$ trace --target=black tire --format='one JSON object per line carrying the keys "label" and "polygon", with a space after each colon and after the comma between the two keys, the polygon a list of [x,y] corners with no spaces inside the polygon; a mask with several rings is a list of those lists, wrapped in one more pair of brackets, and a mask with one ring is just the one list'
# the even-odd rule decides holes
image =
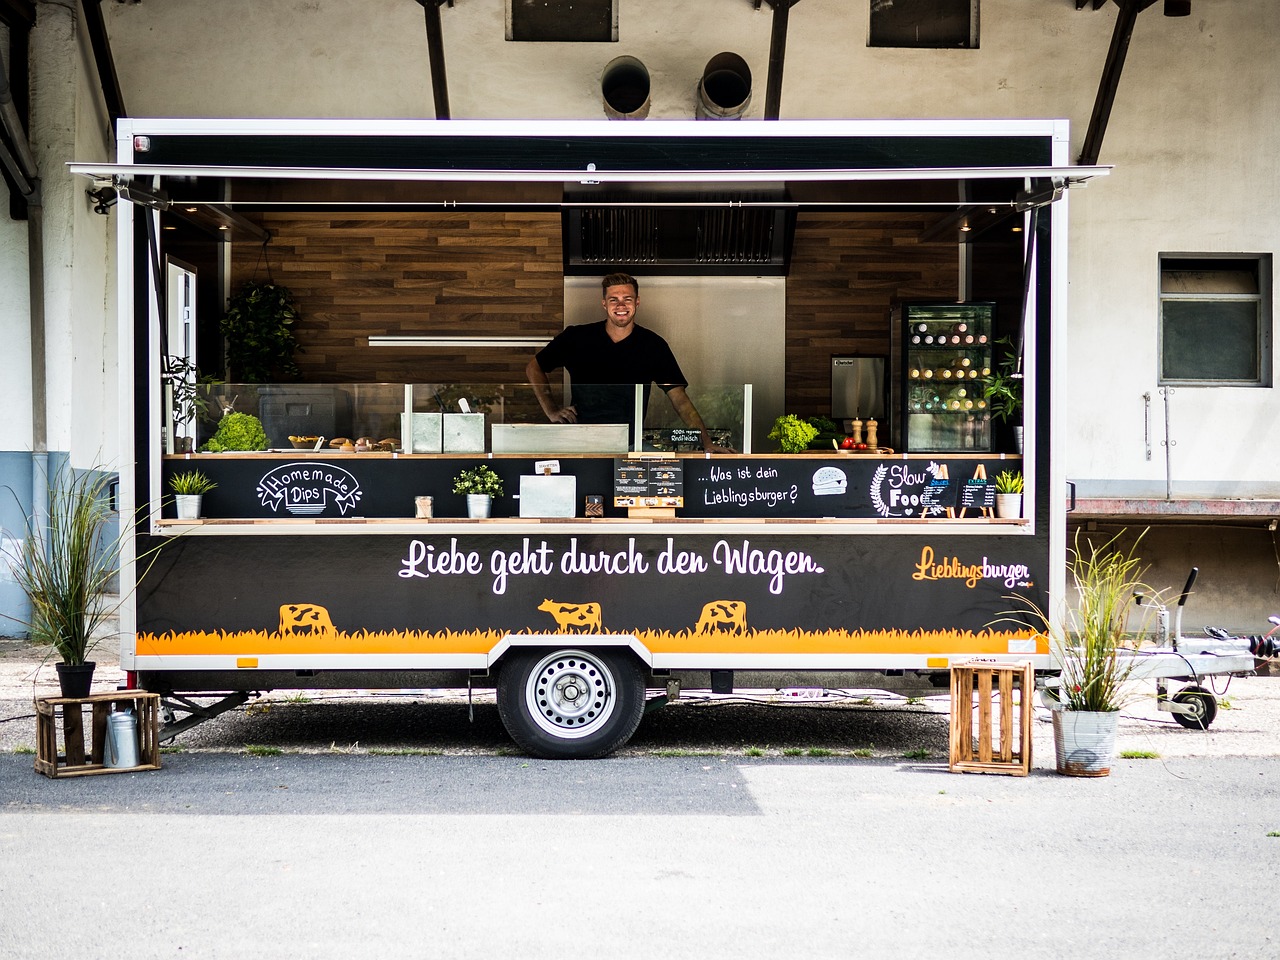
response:
{"label": "black tire", "polygon": [[1219,709],[1214,694],[1204,688],[1192,685],[1184,688],[1172,697],[1174,703],[1191,706],[1194,710],[1189,713],[1174,713],[1173,718],[1183,727],[1196,730],[1205,730],[1213,723]]}
{"label": "black tire", "polygon": [[502,665],[496,689],[497,704],[502,721],[512,739],[531,756],[550,759],[588,759],[606,756],[627,742],[639,725],[645,705],[645,676],[639,663],[626,649],[539,649],[514,651]]}

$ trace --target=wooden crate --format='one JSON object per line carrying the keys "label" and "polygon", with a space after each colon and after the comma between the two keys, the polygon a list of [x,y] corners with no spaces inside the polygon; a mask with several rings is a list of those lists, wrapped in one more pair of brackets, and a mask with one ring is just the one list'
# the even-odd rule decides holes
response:
{"label": "wooden crate", "polygon": [[[972,660],[951,665],[950,771],[960,773],[971,772],[1027,776],[1033,759],[1031,725],[1033,716],[1034,670],[1030,661],[1003,662]],[[999,715],[994,715],[993,692],[999,695]],[[978,714],[976,738],[974,728],[975,706]],[[1014,691],[1018,693],[1016,706]]]}
{"label": "wooden crate", "polygon": [[[125,690],[79,698],[48,697],[35,700],[37,720],[37,752],[34,770],[51,778],[156,770],[160,768],[158,721],[159,695],[136,690]],[[119,709],[131,709],[137,719],[139,765],[131,767],[105,767],[103,760],[108,718],[114,704]],[[86,755],[83,709],[87,704],[91,709],[89,749]],[[58,754],[58,719],[62,725],[65,754]]]}

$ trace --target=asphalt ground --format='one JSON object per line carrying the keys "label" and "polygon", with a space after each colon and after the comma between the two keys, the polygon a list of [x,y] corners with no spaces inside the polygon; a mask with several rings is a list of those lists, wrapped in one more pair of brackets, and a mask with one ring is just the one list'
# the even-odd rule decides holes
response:
{"label": "asphalt ground", "polygon": [[[1028,778],[947,773],[948,698],[942,694],[915,701],[870,691],[823,703],[779,702],[775,697],[685,698],[648,715],[633,741],[610,760],[559,762],[530,759],[515,752],[488,697],[474,703],[435,691],[271,695],[196,728],[167,748],[159,771],[51,780],[34,773],[32,697],[57,694],[53,670],[21,644],[0,645],[0,960],[125,955],[135,958],[556,958],[580,955],[646,958],[819,956],[1159,960],[1179,952],[1202,958],[1269,958],[1280,948],[1273,894],[1280,879],[1280,677],[1235,679],[1210,730],[1189,732],[1145,701],[1125,713],[1111,777],[1079,780],[1054,774],[1049,723],[1034,723],[1035,762]],[[99,652],[98,690],[115,687],[119,668]]]}
{"label": "asphalt ground", "polygon": [[1037,769],[1029,778],[951,775],[936,763],[848,758],[633,756],[596,761],[556,762],[497,756],[248,755],[192,752],[166,756],[161,771],[55,780],[33,775],[28,756],[0,754],[0,957],[27,960],[73,956],[149,958],[555,958],[575,957],[702,958],[852,957],[1161,960],[1170,956],[1272,958],[1280,947],[1273,895],[1280,877],[1280,827],[1274,759],[1208,757],[1159,761],[1119,760],[1110,778],[1081,780]]}
{"label": "asphalt ground", "polygon": [[[907,759],[947,762],[950,701],[946,690],[917,698],[874,690],[858,690],[817,702],[785,698],[770,690],[732,696],[691,693],[647,715],[621,756],[716,754],[763,756],[846,756],[861,759]],[[517,752],[500,723],[491,693],[478,693],[469,701],[465,691],[274,691],[182,734],[165,746],[170,752],[415,753],[454,755],[502,755]],[[1143,685],[1149,696],[1135,702],[1121,714],[1117,751],[1150,753],[1160,757],[1280,757],[1280,676],[1257,676],[1210,682],[1221,696],[1218,717],[1207,731],[1187,730],[1155,707],[1153,682]],[[0,640],[0,753],[34,749],[35,731],[32,697],[58,695],[56,678],[51,663],[42,663],[40,652],[14,640]],[[1033,734],[1033,760],[1035,767],[1053,767],[1052,735],[1048,712],[1037,706]],[[95,691],[110,691],[124,680],[115,655],[103,645],[96,652]]]}

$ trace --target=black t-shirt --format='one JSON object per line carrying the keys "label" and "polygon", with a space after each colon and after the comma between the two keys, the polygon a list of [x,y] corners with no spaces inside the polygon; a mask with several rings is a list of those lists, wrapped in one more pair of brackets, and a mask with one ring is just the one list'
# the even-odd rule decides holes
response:
{"label": "black t-shirt", "polygon": [[688,385],[666,340],[649,329],[634,324],[630,335],[615,343],[606,332],[606,321],[567,327],[535,356],[544,373],[563,367],[571,378],[573,403],[578,412],[578,421],[585,423],[632,423],[633,417],[635,384],[644,384],[644,404],[648,403],[650,384],[656,383],[665,389]]}

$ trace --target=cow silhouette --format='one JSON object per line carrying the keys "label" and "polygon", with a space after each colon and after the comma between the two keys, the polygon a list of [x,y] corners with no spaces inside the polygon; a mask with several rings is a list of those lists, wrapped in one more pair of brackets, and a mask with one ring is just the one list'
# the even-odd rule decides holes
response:
{"label": "cow silhouette", "polygon": [[279,635],[286,636],[332,634],[336,632],[334,625],[326,608],[315,604],[284,604],[280,608]]}
{"label": "cow silhouette", "polygon": [[694,629],[694,633],[706,633],[719,631],[722,626],[727,626],[730,631],[739,634],[745,633],[746,627],[745,613],[746,609],[745,602],[734,600],[716,600],[705,604],[700,617]]}
{"label": "cow silhouette", "polygon": [[600,604],[593,602],[582,604],[565,603],[545,598],[537,609],[550,613],[556,621],[557,625],[562,631],[579,630],[586,632],[599,632],[602,628]]}

